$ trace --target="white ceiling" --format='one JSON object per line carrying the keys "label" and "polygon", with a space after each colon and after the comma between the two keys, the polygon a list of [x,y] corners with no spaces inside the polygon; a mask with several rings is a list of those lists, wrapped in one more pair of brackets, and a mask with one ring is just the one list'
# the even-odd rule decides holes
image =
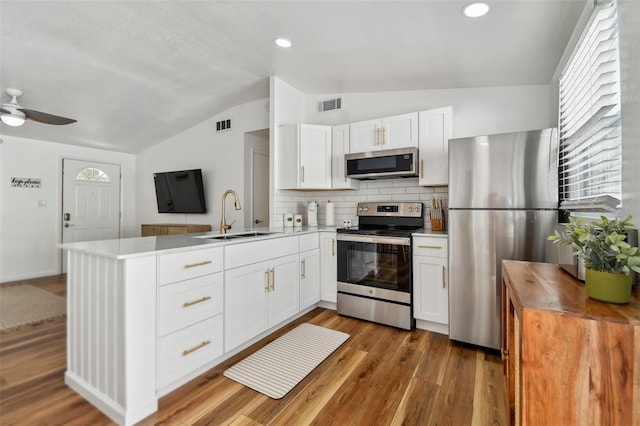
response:
{"label": "white ceiling", "polygon": [[[363,92],[515,85],[549,84],[586,0],[518,0],[488,1],[492,9],[486,17],[475,19],[463,17],[461,7],[469,1],[228,1],[0,1],[0,83],[3,103],[10,100],[3,90],[11,86],[25,91],[20,103],[23,107],[79,120],[74,125],[54,126],[29,121],[16,129],[2,124],[1,134],[135,153],[182,131],[234,105],[268,97],[268,76],[275,75],[307,94]],[[271,41],[276,36],[289,37],[295,45],[286,51],[276,47]]]}

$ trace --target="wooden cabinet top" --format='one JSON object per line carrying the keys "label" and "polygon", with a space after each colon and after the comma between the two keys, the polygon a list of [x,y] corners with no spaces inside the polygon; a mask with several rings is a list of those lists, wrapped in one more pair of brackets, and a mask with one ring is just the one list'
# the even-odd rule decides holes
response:
{"label": "wooden cabinet top", "polygon": [[599,302],[588,298],[585,291],[584,284],[567,273],[557,265],[551,264],[520,261],[505,261],[503,263],[503,277],[506,284],[511,290],[510,295],[515,308],[519,310],[526,308],[555,312],[559,314],[576,316],[588,319],[626,323],[636,326],[640,326],[640,285],[635,286],[632,291],[631,303],[621,305]]}

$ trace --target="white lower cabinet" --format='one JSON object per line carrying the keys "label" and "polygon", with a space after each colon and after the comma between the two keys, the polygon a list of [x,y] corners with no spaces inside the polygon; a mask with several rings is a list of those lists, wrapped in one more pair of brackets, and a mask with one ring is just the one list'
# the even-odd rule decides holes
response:
{"label": "white lower cabinet", "polygon": [[413,280],[414,284],[413,295],[413,308],[418,327],[442,333],[448,333],[448,276],[447,241],[446,237],[413,237]]}
{"label": "white lower cabinet", "polygon": [[157,265],[158,275],[157,306],[157,388],[162,389],[187,376],[223,354],[223,275],[222,248],[214,248],[188,251],[169,255],[158,255]]}
{"label": "white lower cabinet", "polygon": [[217,315],[159,339],[158,346],[158,365],[157,384],[158,388],[162,388],[183,377],[200,367],[214,360],[223,354],[223,315]]}
{"label": "white lower cabinet", "polygon": [[321,268],[320,275],[321,285],[320,283],[321,290],[320,299],[326,302],[337,303],[337,260],[336,253],[337,249],[336,232],[320,232],[321,249],[320,258]]}
{"label": "white lower cabinet", "polygon": [[320,277],[319,270],[320,258],[319,249],[312,250],[300,253],[300,310],[305,309],[317,303],[320,299]]}
{"label": "white lower cabinet", "polygon": [[299,312],[299,289],[298,266],[299,256],[296,254],[252,264],[225,271],[225,351],[229,351],[244,343],[269,328],[291,317]]}

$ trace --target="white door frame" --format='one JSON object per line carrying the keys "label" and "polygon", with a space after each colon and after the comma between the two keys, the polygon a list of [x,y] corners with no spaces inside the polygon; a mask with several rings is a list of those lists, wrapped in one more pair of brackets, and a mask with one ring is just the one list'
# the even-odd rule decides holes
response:
{"label": "white door frame", "polygon": [[[80,161],[94,164],[98,166],[103,164],[118,167],[120,172],[119,180],[118,215],[118,231],[117,229],[118,238],[121,238],[123,234],[123,222],[124,218],[122,213],[123,199],[124,196],[122,174],[123,164],[118,162],[103,161],[71,156],[62,156],[59,163],[60,167],[59,173],[60,181],[60,209],[57,216],[57,225],[59,228],[59,241],[64,243],[64,235],[63,216],[65,211],[64,198],[64,191],[65,187],[64,176],[64,164],[65,160]],[[60,254],[61,270],[64,274],[66,271],[66,257],[65,253]]]}

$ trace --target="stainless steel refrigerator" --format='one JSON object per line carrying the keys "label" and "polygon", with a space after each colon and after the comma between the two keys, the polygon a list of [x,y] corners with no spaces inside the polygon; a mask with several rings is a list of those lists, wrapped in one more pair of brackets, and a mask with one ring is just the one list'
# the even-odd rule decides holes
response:
{"label": "stainless steel refrigerator", "polygon": [[499,350],[502,340],[501,317],[501,263],[502,259],[540,261],[548,260],[551,245],[546,239],[558,221],[557,129],[542,130],[453,139],[449,143],[449,310],[450,314],[449,333],[451,339]]}

